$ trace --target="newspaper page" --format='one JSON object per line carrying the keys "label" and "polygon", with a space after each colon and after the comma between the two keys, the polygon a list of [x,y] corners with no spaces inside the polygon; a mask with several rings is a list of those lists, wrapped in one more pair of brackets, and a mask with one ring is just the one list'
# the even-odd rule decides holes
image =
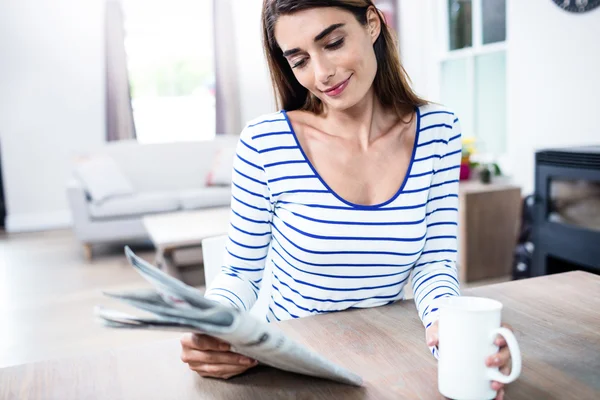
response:
{"label": "newspaper page", "polygon": [[96,307],[96,314],[106,326],[113,328],[171,330],[177,331],[201,333],[216,337],[230,343],[234,352],[253,358],[266,365],[296,373],[328,379],[352,385],[362,386],[362,378],[341,366],[335,364],[312,350],[290,338],[276,326],[259,320],[247,312],[229,308],[205,298],[199,291],[168,275],[134,254],[128,246],[125,251],[129,263],[156,289],[134,292],[104,293],[108,296],[124,302],[145,312],[149,317],[135,316],[101,307]]}

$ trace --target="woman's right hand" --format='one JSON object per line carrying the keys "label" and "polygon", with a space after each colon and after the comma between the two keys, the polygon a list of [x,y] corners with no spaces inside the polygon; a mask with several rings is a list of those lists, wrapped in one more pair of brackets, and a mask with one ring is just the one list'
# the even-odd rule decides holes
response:
{"label": "woman's right hand", "polygon": [[181,339],[182,350],[181,359],[184,363],[188,364],[189,368],[204,377],[209,377],[227,379],[240,374],[257,365],[257,361],[236,353],[231,352],[229,344],[216,338],[207,335],[187,333]]}

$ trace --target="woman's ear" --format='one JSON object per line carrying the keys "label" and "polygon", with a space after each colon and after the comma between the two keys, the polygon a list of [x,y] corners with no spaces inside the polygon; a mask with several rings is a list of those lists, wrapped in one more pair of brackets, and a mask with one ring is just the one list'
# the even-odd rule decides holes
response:
{"label": "woman's ear", "polygon": [[367,27],[372,43],[375,43],[379,36],[381,32],[381,26],[383,17],[378,10],[374,7],[370,7],[367,11]]}

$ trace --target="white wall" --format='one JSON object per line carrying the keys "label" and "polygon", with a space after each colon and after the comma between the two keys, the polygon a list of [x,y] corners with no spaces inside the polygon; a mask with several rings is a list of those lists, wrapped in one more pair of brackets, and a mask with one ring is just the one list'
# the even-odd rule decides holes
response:
{"label": "white wall", "polygon": [[237,54],[238,76],[241,113],[241,121],[243,125],[250,120],[264,114],[276,111],[273,93],[267,64],[262,47],[261,16],[262,0],[235,0],[234,19],[235,33],[237,40],[236,50]]}
{"label": "white wall", "polygon": [[508,0],[508,23],[507,30],[509,45],[507,64],[508,92],[508,149],[515,180],[521,184],[527,194],[533,190],[534,176],[534,151],[541,148],[587,144],[600,144],[600,42],[600,8],[579,16],[561,10],[549,0]]}
{"label": "white wall", "polygon": [[0,135],[5,193],[8,211],[7,230],[12,231],[48,228],[67,225],[70,219],[64,187],[69,174],[69,158],[76,152],[92,149],[102,144],[104,135],[103,43],[102,29],[103,19],[102,0],[3,0],[0,13]]}
{"label": "white wall", "polygon": [[[537,149],[562,146],[570,146],[600,143],[600,46],[600,8],[580,16],[560,10],[551,0],[507,0],[507,153],[501,161],[503,167],[522,188],[522,194],[532,193],[534,183],[534,153]],[[421,95],[430,100],[439,101],[439,73],[436,54],[439,44],[439,26],[440,0],[399,0],[400,47],[403,63],[414,83],[413,87]]]}

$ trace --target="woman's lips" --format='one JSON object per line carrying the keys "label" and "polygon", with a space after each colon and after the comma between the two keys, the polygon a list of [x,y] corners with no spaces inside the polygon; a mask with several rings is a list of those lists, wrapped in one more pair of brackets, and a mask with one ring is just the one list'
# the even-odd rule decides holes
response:
{"label": "woman's lips", "polygon": [[323,92],[330,97],[335,97],[340,95],[348,85],[350,78],[351,80],[352,74],[349,78],[332,88]]}

